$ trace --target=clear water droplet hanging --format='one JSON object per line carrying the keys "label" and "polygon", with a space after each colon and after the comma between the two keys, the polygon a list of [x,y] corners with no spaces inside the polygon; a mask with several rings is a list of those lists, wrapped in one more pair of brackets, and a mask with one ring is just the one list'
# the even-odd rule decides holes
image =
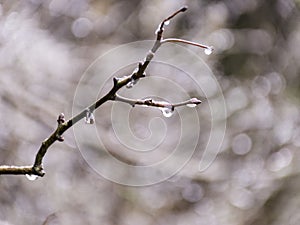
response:
{"label": "clear water droplet hanging", "polygon": [[164,102],[162,103],[166,105],[165,106],[160,108],[161,111],[164,117],[168,118],[172,116],[174,113],[174,108],[170,103]]}
{"label": "clear water droplet hanging", "polygon": [[204,52],[207,56],[208,55],[212,54],[213,48],[211,47],[206,47],[208,48],[205,48]]}
{"label": "clear water droplet hanging", "polygon": [[197,106],[198,105],[194,103],[190,103],[185,106],[192,108],[193,108]]}
{"label": "clear water droplet hanging", "polygon": [[28,180],[32,181],[37,180],[38,176],[33,174],[27,174],[25,175]]}
{"label": "clear water droplet hanging", "polygon": [[128,84],[127,82],[126,88],[132,88],[137,82],[137,80],[131,79],[131,80]]}
{"label": "clear water droplet hanging", "polygon": [[[130,81],[130,83],[129,81],[126,85],[126,88],[131,88],[137,83],[139,79],[135,79],[132,77]],[[138,72],[138,68],[137,68],[133,71],[133,75]]]}

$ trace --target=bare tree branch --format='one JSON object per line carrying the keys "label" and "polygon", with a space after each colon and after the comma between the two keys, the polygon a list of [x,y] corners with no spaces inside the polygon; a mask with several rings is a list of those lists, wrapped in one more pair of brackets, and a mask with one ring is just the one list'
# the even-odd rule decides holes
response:
{"label": "bare tree branch", "polygon": [[108,93],[72,118],[66,121],[63,114],[59,114],[57,121],[58,124],[56,130],[46,139],[42,143],[36,155],[34,163],[32,166],[10,166],[4,165],[0,166],[0,175],[4,174],[23,175],[44,176],[45,173],[43,167],[43,159],[49,148],[55,141],[64,141],[62,134],[79,121],[90,116],[98,108],[104,103],[110,101],[119,101],[127,103],[133,106],[136,105],[141,105],[157,107],[164,109],[163,113],[169,113],[173,111],[175,107],[187,105],[193,107],[201,103],[201,101],[196,98],[191,99],[183,102],[170,104],[172,103],[160,101],[156,101],[152,99],[139,99],[137,100],[125,98],[117,95],[118,90],[126,86],[129,88],[133,86],[141,78],[145,77],[145,70],[153,58],[155,53],[163,43],[170,42],[180,42],[186,44],[188,44],[207,49],[211,47],[192,42],[179,39],[167,39],[163,40],[163,36],[164,26],[168,24],[170,20],[178,14],[187,10],[187,6],[184,6],[165,19],[160,23],[156,32],[156,40],[152,48],[145,57],[144,61],[139,63],[136,69],[130,75],[119,78],[113,77],[113,86]]}

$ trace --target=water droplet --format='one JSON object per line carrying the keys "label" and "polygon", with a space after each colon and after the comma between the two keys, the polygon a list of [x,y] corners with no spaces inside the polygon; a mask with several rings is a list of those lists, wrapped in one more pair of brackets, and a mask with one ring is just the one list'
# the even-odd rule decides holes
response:
{"label": "water droplet", "polygon": [[139,68],[135,68],[132,73],[137,73],[139,70]]}
{"label": "water droplet", "polygon": [[165,24],[166,26],[170,24],[170,20],[168,20],[164,22],[164,26]]}
{"label": "water droplet", "polygon": [[89,110],[87,110],[85,120],[86,124],[94,124],[95,120],[94,114]]}
{"label": "water droplet", "polygon": [[198,105],[194,103],[189,103],[191,104],[187,104],[186,106],[192,108],[196,107]]}
{"label": "water droplet", "polygon": [[134,84],[131,80],[128,84],[127,82],[126,88],[131,88],[135,85]]}
{"label": "water droplet", "polygon": [[173,110],[172,106],[168,106],[160,108],[161,112],[162,110],[163,116],[168,118],[172,116],[174,112],[174,108]]}
{"label": "water droplet", "polygon": [[213,48],[211,47],[209,47],[205,49],[204,52],[207,56],[208,55],[212,54]]}
{"label": "water droplet", "polygon": [[33,174],[26,174],[26,178],[31,181],[37,180],[38,176]]}
{"label": "water droplet", "polygon": [[138,79],[130,79],[132,80],[128,83],[127,83],[126,87],[129,88],[131,88],[137,83]]}

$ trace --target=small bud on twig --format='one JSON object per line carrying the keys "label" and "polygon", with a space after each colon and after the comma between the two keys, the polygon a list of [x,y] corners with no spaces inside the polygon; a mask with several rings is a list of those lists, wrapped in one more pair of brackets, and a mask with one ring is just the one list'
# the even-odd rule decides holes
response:
{"label": "small bud on twig", "polygon": [[63,142],[64,141],[64,137],[60,135],[56,135],[56,137],[59,142]]}
{"label": "small bud on twig", "polygon": [[117,77],[113,77],[113,82],[114,86],[116,86],[118,82],[119,79]]}
{"label": "small bud on twig", "polygon": [[65,122],[65,117],[63,113],[61,113],[58,117],[57,121],[59,125],[60,124],[61,124]]}

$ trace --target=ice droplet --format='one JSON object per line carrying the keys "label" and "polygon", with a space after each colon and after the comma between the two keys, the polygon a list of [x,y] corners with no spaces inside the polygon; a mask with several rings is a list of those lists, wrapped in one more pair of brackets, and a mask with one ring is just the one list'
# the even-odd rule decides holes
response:
{"label": "ice droplet", "polygon": [[86,124],[94,124],[95,120],[94,114],[89,110],[87,110],[85,120]]}
{"label": "ice droplet", "polygon": [[170,20],[168,20],[164,22],[164,26],[165,24],[166,26],[170,24]]}
{"label": "ice droplet", "polygon": [[33,174],[26,174],[26,178],[31,181],[37,180],[38,176]]}
{"label": "ice droplet", "polygon": [[207,47],[209,48],[205,48],[204,52],[207,56],[208,55],[212,54],[213,48],[211,47]]}
{"label": "ice droplet", "polygon": [[130,79],[132,80],[128,83],[127,83],[126,87],[129,88],[131,88],[137,83],[138,79]]}
{"label": "ice droplet", "polygon": [[126,88],[132,88],[134,86],[134,82],[133,81],[129,81],[131,82],[127,83]]}
{"label": "ice droplet", "polygon": [[174,108],[173,110],[172,106],[167,106],[165,107],[160,108],[161,112],[162,111],[163,116],[168,118],[172,116],[174,112]]}
{"label": "ice droplet", "polygon": [[196,107],[198,105],[194,103],[189,103],[191,104],[187,104],[186,106],[192,108]]}

